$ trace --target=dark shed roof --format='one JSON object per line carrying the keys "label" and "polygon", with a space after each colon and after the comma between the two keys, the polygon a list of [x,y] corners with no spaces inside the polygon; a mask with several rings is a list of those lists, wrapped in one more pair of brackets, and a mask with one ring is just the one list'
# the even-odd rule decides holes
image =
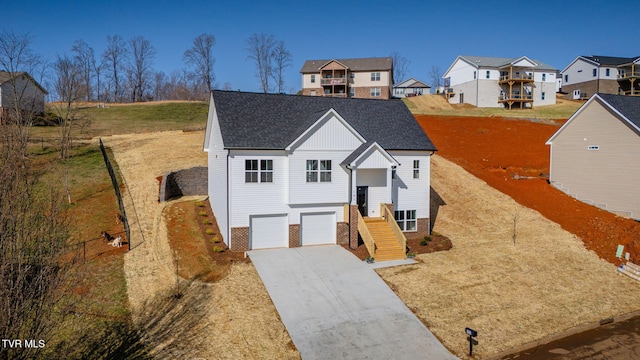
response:
{"label": "dark shed roof", "polygon": [[403,102],[398,100],[349,99],[325,97],[222,91],[215,90],[212,93],[225,148],[273,149],[284,149],[303,133],[325,113],[333,108],[346,122],[368,141],[374,141],[387,150],[421,150],[436,151],[435,147]]}
{"label": "dark shed roof", "polygon": [[640,97],[608,94],[604,94],[598,93],[597,95],[605,101],[623,115],[637,127],[640,128]]}

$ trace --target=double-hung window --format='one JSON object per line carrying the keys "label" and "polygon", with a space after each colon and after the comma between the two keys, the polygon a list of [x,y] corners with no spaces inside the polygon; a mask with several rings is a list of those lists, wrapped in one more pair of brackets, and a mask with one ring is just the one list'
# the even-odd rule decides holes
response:
{"label": "double-hung window", "polygon": [[394,212],[394,216],[399,227],[403,231],[416,231],[417,227],[416,216],[416,210],[400,210]]}
{"label": "double-hung window", "polygon": [[370,91],[370,96],[373,97],[377,97],[381,96],[381,89],[379,88],[371,88]]}
{"label": "double-hung window", "polygon": [[419,178],[420,166],[420,160],[413,160],[413,177],[414,179],[418,179]]}
{"label": "double-hung window", "polygon": [[306,160],[306,182],[331,182],[331,173],[332,167],[331,160]]}
{"label": "double-hung window", "polygon": [[248,183],[273,183],[273,160],[265,160],[249,159],[245,161],[245,182]]}
{"label": "double-hung window", "polygon": [[380,81],[380,72],[372,72],[371,75],[371,81]]}

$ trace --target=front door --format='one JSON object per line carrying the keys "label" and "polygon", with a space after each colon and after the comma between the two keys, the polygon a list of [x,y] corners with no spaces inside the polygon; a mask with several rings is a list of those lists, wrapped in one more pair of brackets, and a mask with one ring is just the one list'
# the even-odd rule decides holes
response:
{"label": "front door", "polygon": [[358,186],[357,189],[357,200],[358,208],[362,216],[368,216],[367,202],[368,198],[368,187],[364,186]]}

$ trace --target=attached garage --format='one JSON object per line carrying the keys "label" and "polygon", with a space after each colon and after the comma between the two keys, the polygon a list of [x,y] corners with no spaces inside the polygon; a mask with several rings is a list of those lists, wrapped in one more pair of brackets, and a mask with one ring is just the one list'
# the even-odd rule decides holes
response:
{"label": "attached garage", "polygon": [[289,242],[288,217],[285,213],[278,215],[256,215],[250,216],[249,243],[249,249],[256,249],[277,248],[288,247]]}
{"label": "attached garage", "polygon": [[328,244],[336,244],[336,212],[322,212],[320,213],[305,213],[301,214],[301,246]]}

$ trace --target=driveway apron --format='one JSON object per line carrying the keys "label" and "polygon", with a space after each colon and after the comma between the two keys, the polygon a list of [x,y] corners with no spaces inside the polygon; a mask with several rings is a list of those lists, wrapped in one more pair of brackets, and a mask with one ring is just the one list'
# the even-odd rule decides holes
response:
{"label": "driveway apron", "polygon": [[249,255],[278,311],[281,318],[303,359],[456,359],[415,316],[374,271],[371,266],[361,261],[340,246],[330,245],[249,251]]}

